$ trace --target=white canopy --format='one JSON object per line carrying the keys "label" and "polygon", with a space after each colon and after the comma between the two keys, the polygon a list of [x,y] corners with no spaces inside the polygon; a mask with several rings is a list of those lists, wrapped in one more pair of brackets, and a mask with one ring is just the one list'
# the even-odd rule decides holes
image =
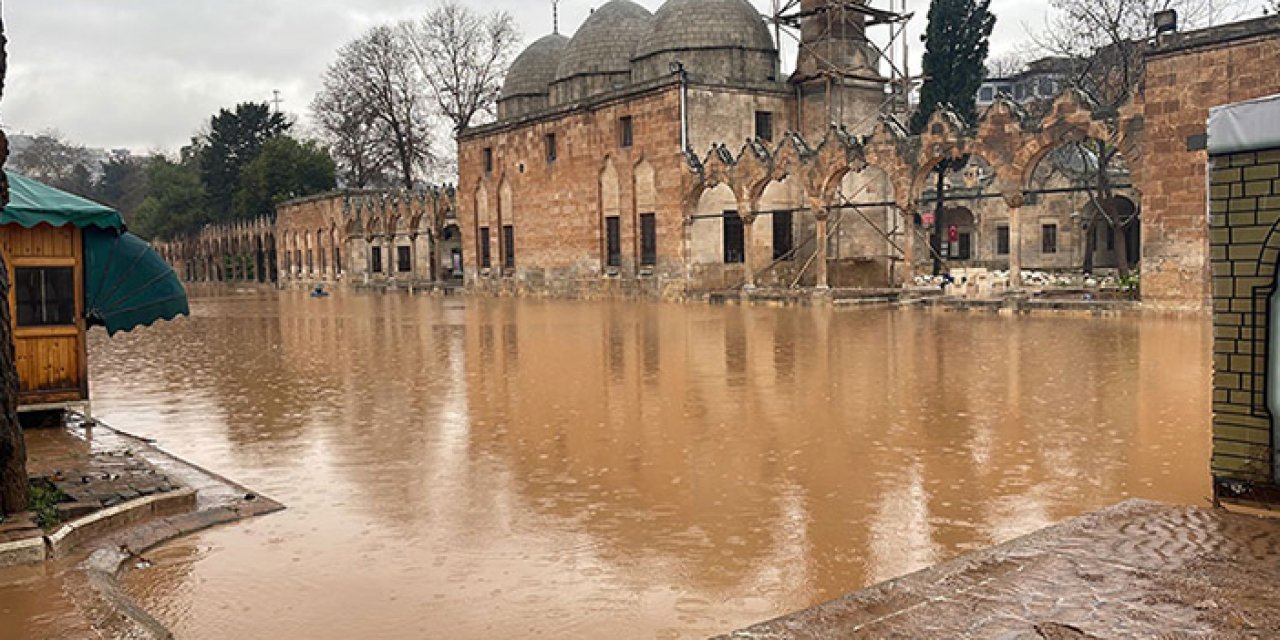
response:
{"label": "white canopy", "polygon": [[1263,149],[1280,148],[1280,94],[1253,100],[1211,108],[1208,126],[1208,151],[1210,155],[1221,155]]}

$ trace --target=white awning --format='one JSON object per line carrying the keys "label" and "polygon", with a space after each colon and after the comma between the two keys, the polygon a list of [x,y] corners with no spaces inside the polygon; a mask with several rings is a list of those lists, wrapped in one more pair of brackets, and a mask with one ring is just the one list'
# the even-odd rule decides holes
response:
{"label": "white awning", "polygon": [[1253,100],[1211,108],[1208,126],[1208,151],[1210,155],[1220,155],[1280,147],[1280,94]]}

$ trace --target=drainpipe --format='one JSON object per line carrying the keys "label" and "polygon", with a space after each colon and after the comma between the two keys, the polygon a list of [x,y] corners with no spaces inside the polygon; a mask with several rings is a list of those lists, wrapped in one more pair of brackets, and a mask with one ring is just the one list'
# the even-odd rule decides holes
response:
{"label": "drainpipe", "polygon": [[680,121],[681,149],[682,153],[689,151],[688,105],[688,77],[682,63],[678,61],[672,61],[669,67],[672,73],[678,76],[680,84]]}

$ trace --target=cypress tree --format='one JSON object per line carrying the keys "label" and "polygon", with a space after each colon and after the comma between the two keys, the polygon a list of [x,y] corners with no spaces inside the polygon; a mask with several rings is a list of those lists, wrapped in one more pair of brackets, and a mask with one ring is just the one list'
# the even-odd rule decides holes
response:
{"label": "cypress tree", "polygon": [[933,113],[943,104],[949,104],[952,110],[969,124],[976,123],[976,95],[985,76],[985,62],[988,52],[988,41],[995,23],[995,17],[989,10],[990,0],[932,0],[929,8],[927,29],[922,39],[926,46],[923,62],[924,81],[920,94],[920,103],[909,124],[912,133],[921,133]]}
{"label": "cypress tree", "polygon": [[[922,133],[933,113],[943,105],[949,105],[950,109],[968,124],[976,123],[976,95],[986,74],[985,65],[990,37],[996,19],[989,9],[990,0],[931,0],[926,31],[922,39],[927,47],[922,61],[925,80],[920,92],[920,102],[909,123],[912,133]],[[943,267],[941,254],[944,205],[943,195],[946,171],[963,167],[968,158],[963,158],[956,162],[944,160],[935,167],[935,221],[930,239],[934,275],[941,273]]]}

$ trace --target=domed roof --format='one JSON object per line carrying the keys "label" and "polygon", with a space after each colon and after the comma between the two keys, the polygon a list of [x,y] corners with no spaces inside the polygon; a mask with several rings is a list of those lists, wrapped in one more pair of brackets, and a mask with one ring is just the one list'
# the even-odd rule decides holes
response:
{"label": "domed roof", "polygon": [[775,50],[774,42],[760,13],[746,0],[668,0],[655,14],[651,33],[641,43],[634,57],[641,58],[660,52],[711,49],[745,49],[771,52]]}
{"label": "domed roof", "polygon": [[569,42],[569,38],[556,33],[543,37],[531,44],[515,59],[509,70],[502,88],[501,97],[505,99],[519,96],[544,95],[548,92],[548,88],[555,77],[561,54]]}
{"label": "domed roof", "polygon": [[630,73],[630,61],[638,43],[648,32],[654,16],[648,10],[629,0],[610,0],[590,15],[564,49],[556,75],[556,81],[580,75]]}

